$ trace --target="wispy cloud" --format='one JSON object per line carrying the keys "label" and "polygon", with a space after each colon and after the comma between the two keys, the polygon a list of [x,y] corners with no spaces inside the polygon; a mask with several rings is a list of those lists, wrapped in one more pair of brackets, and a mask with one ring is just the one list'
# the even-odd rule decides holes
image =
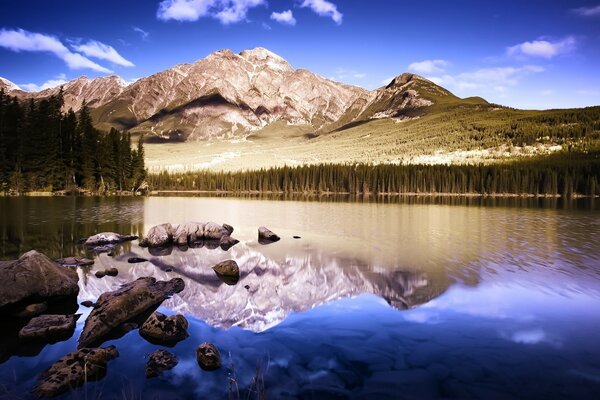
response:
{"label": "wispy cloud", "polygon": [[145,41],[149,39],[150,33],[137,26],[132,26],[132,30],[135,32],[140,34],[142,39],[143,40]]}
{"label": "wispy cloud", "polygon": [[68,82],[66,79],[66,75],[64,73],[60,74],[54,78],[47,81],[39,85],[34,83],[28,83],[19,85],[24,91],[33,92],[38,92],[47,89],[56,87],[64,84]]}
{"label": "wispy cloud", "polygon": [[295,26],[297,21],[296,21],[291,10],[286,10],[288,11],[277,12],[273,12],[270,16],[271,19],[285,25]]}
{"label": "wispy cloud", "polygon": [[136,66],[132,62],[126,59],[117,52],[113,47],[98,41],[90,40],[82,44],[72,45],[71,47],[76,51],[85,54],[86,56],[108,61],[121,66],[130,67]]}
{"label": "wispy cloud", "polygon": [[349,70],[342,68],[338,68],[335,73],[333,80],[346,80],[350,79],[351,80],[362,79],[364,78],[368,75],[364,73],[356,70]]}
{"label": "wispy cloud", "polygon": [[11,30],[3,28],[0,32],[0,46],[15,52],[27,51],[30,52],[45,52],[50,53],[63,60],[70,69],[90,69],[98,72],[111,73],[112,71],[96,63],[80,54],[70,51],[60,40],[53,36],[44,34],[26,31],[22,29]]}
{"label": "wispy cloud", "polygon": [[427,78],[435,83],[446,86],[454,90],[461,91],[474,89],[492,91],[498,93],[505,93],[509,87],[517,86],[521,79],[530,74],[544,72],[544,67],[533,65],[527,65],[519,67],[506,67],[484,68],[472,71],[460,73],[456,75],[445,74],[440,76],[430,76]]}
{"label": "wispy cloud", "polygon": [[600,5],[596,5],[598,6],[584,7],[577,8],[570,10],[574,13],[581,16],[586,17],[600,17]]}
{"label": "wispy cloud", "polygon": [[204,17],[211,17],[216,19],[225,25],[239,22],[245,20],[249,9],[266,4],[266,0],[164,0],[160,2],[157,14],[157,18],[164,21],[174,20],[179,21],[196,21]]}
{"label": "wispy cloud", "polygon": [[440,59],[433,60],[426,60],[418,62],[414,62],[409,65],[408,68],[411,71],[422,74],[426,74],[443,73],[446,69],[449,64],[447,61]]}
{"label": "wispy cloud", "polygon": [[576,93],[580,95],[589,96],[600,96],[600,90],[587,89],[583,89],[581,90],[577,90]]}
{"label": "wispy cloud", "polygon": [[570,53],[576,48],[577,42],[574,36],[570,36],[558,41],[552,41],[541,39],[521,43],[507,48],[507,53],[509,56],[522,57],[540,57],[549,59],[559,55]]}
{"label": "wispy cloud", "polygon": [[343,14],[338,11],[337,6],[333,3],[329,1],[325,0],[303,0],[299,7],[307,7],[311,9],[320,16],[329,17],[333,20],[336,24],[341,25],[343,20]]}

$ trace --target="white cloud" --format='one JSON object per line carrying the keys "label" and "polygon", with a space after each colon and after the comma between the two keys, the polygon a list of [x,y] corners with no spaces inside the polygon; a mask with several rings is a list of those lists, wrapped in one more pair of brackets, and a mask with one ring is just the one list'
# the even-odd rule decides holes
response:
{"label": "white cloud", "polygon": [[141,28],[136,26],[132,26],[132,30],[135,32],[139,33],[141,36],[142,40],[148,40],[150,34],[149,32],[144,30]]}
{"label": "white cloud", "polygon": [[502,94],[506,93],[509,87],[516,86],[522,78],[530,74],[543,72],[545,68],[534,65],[526,65],[521,67],[506,67],[484,68],[469,72],[465,72],[455,75],[446,74],[438,76],[427,77],[426,78],[439,85],[445,86],[454,90],[461,91],[477,89],[490,91]]}
{"label": "white cloud", "polygon": [[354,70],[347,70],[343,68],[338,68],[335,73],[335,75],[332,80],[338,80],[358,79],[362,79],[368,76],[364,73]]}
{"label": "white cloud", "polygon": [[568,53],[574,50],[577,44],[575,37],[569,36],[559,41],[551,41],[542,39],[525,42],[507,48],[507,55],[512,56],[521,57],[525,56],[534,57],[540,57],[549,59],[559,55]]}
{"label": "white cloud", "polygon": [[295,19],[291,10],[286,10],[288,11],[278,12],[273,12],[270,16],[271,19],[276,21],[282,24],[293,26],[297,25],[296,24],[296,19]]}
{"label": "white cloud", "polygon": [[159,5],[157,13],[157,18],[165,21],[171,20],[182,21],[196,21],[203,17],[211,17],[216,19],[225,25],[239,22],[245,20],[248,10],[255,7],[266,4],[265,0],[163,0]]}
{"label": "white cloud", "polygon": [[48,80],[40,85],[34,83],[30,83],[18,85],[25,91],[32,92],[38,92],[47,89],[56,87],[64,84],[68,82],[65,74],[61,74],[52,79]]}
{"label": "white cloud", "polygon": [[416,62],[411,63],[408,67],[409,70],[414,72],[424,74],[441,73],[445,72],[446,68],[449,64],[447,61],[441,59],[437,59],[433,60],[427,60]]}
{"label": "white cloud", "polygon": [[576,8],[576,9],[571,10],[571,11],[578,15],[586,17],[600,17],[600,5],[596,5],[598,6]]}
{"label": "white cloud", "polygon": [[98,72],[111,73],[112,71],[94,62],[80,54],[71,52],[60,40],[53,36],[26,31],[22,29],[12,30],[2,29],[0,32],[0,46],[16,52],[26,51],[33,52],[48,52],[63,60],[70,69],[91,69]]}
{"label": "white cloud", "polygon": [[343,14],[338,11],[337,6],[329,1],[325,0],[303,0],[300,7],[308,7],[312,9],[316,13],[321,16],[331,17],[331,18],[336,24],[341,25],[343,18]]}
{"label": "white cloud", "polygon": [[85,54],[86,56],[108,61],[109,61],[115,64],[127,67],[133,67],[134,64],[120,55],[113,47],[94,40],[90,40],[84,44],[72,45],[72,48],[76,51]]}

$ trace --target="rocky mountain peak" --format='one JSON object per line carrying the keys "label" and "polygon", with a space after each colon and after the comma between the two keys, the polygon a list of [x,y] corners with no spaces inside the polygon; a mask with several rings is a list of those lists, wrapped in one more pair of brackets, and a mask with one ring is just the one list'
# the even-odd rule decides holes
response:
{"label": "rocky mountain peak", "polygon": [[7,93],[14,90],[22,90],[19,86],[7,79],[2,77],[0,77],[0,88],[3,88]]}

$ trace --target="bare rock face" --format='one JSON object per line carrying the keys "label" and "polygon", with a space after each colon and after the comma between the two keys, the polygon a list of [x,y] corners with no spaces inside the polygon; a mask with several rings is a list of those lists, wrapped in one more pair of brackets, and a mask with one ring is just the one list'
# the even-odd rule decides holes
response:
{"label": "bare rock face", "polygon": [[196,351],[198,365],[205,371],[213,371],[219,369],[222,365],[220,352],[215,345],[211,343],[205,342],[200,345]]}
{"label": "bare rock face", "polygon": [[155,351],[150,355],[148,360],[146,366],[145,374],[147,378],[151,378],[156,377],[166,370],[170,370],[178,364],[178,360],[175,355],[174,355],[168,351],[161,349]]}
{"label": "bare rock face", "polygon": [[19,332],[19,339],[23,341],[31,341],[51,343],[68,339],[73,335],[76,326],[76,322],[80,315],[41,315],[30,320]]}
{"label": "bare rock face", "polygon": [[258,230],[258,238],[260,243],[265,244],[275,242],[280,240],[280,237],[266,227],[259,227]]}
{"label": "bare rock face", "polygon": [[158,344],[168,346],[172,346],[185,339],[189,336],[187,329],[189,325],[188,322],[184,316],[180,314],[171,316],[167,316],[159,312],[155,312],[144,322],[139,331],[140,335],[153,344]]}
{"label": "bare rock face", "polygon": [[181,292],[184,288],[184,283],[182,279],[176,278],[166,281],[158,281],[151,277],[144,277],[124,285],[116,291],[103,293],[98,299],[92,311],[87,319],[79,340],[79,348],[86,347],[101,342],[104,337],[136,317],[145,316],[144,320],[166,299],[177,293]]}
{"label": "bare rock face", "polygon": [[41,381],[34,390],[34,394],[38,397],[54,397],[82,385],[88,381],[92,381],[100,379],[106,375],[107,363],[119,355],[115,346],[111,346],[104,348],[85,348],[69,353],[54,364],[40,376]]}
{"label": "bare rock face", "polygon": [[79,289],[77,272],[60,266],[39,252],[33,250],[24,254],[16,261],[0,264],[0,282],[4,283],[0,294],[0,314],[4,312],[27,306],[27,305],[68,298],[76,299]]}
{"label": "bare rock face", "polygon": [[126,241],[134,240],[138,238],[137,236],[127,235],[123,235],[113,232],[103,232],[89,237],[84,243],[85,245],[90,246],[99,246],[109,244],[120,243]]}
{"label": "bare rock face", "polygon": [[224,282],[229,285],[235,285],[239,281],[240,275],[240,271],[237,263],[233,260],[227,260],[214,265],[213,269],[219,278]]}

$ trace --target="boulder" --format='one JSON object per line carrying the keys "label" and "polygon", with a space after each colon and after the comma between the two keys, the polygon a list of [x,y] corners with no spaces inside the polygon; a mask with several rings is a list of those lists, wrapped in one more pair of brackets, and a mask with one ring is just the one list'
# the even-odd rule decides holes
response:
{"label": "boulder", "polygon": [[94,261],[90,259],[78,257],[65,257],[67,258],[62,258],[55,260],[57,263],[63,266],[89,266],[94,264]]}
{"label": "boulder", "polygon": [[229,236],[230,234],[229,230],[218,224],[213,222],[209,222],[205,224],[204,229],[203,239],[209,239],[220,240],[224,236]]}
{"label": "boulder", "polygon": [[156,377],[161,373],[167,370],[171,369],[177,365],[178,361],[175,355],[174,355],[168,351],[161,349],[159,349],[150,354],[149,358],[147,362],[146,367],[145,374],[147,378],[151,378]]}
{"label": "boulder", "polygon": [[168,223],[155,226],[151,228],[145,238],[141,241],[140,245],[152,248],[155,247],[164,247],[174,245],[182,246],[191,245],[196,242],[215,240],[218,242],[222,237],[230,235],[234,228],[229,225],[222,225],[212,222],[205,223],[195,222],[188,222],[183,224],[174,226]]}
{"label": "boulder", "polygon": [[113,277],[118,275],[119,271],[117,268],[113,267],[106,269],[105,272],[106,275],[109,276]]}
{"label": "boulder", "polygon": [[213,371],[218,369],[222,366],[221,360],[221,356],[218,350],[215,345],[211,343],[206,342],[203,343],[197,348],[196,353],[198,365],[205,371]]}
{"label": "boulder", "polygon": [[46,256],[33,250],[24,254],[16,261],[4,263],[0,266],[0,281],[3,285],[0,295],[0,314],[11,309],[20,308],[30,304],[42,303],[48,301],[73,298],[76,302],[76,297],[79,291],[77,272],[70,269],[61,267]]}
{"label": "boulder", "polygon": [[38,397],[53,397],[66,392],[87,382],[100,379],[106,375],[107,363],[119,355],[115,346],[109,346],[105,348],[84,348],[70,353],[65,356],[55,363],[47,370],[40,375],[41,381],[34,390],[34,394]]}
{"label": "boulder", "polygon": [[111,232],[103,232],[89,237],[85,240],[84,244],[88,246],[97,246],[110,244],[121,243],[121,242],[134,240],[138,238],[137,236],[127,235],[122,235],[117,233]]}
{"label": "boulder", "polygon": [[150,229],[145,237],[140,244],[141,246],[150,247],[156,247],[167,246],[173,243],[172,242],[173,236],[177,228],[177,226],[174,227],[169,223],[159,225],[155,226]]}
{"label": "boulder", "polygon": [[258,236],[259,242],[264,244],[274,242],[280,240],[280,237],[266,227],[259,227],[258,230]]}
{"label": "boulder", "polygon": [[180,225],[175,232],[173,237],[174,243],[180,246],[184,246],[188,244],[202,239],[204,235],[204,223],[191,222],[187,222],[187,223]]}
{"label": "boulder", "polygon": [[164,300],[184,289],[184,281],[180,278],[175,278],[168,281],[157,281],[152,277],[144,277],[124,285],[120,289],[110,292],[103,293],[98,299],[94,308],[87,318],[79,340],[79,348],[86,347],[101,342],[103,338],[122,325],[137,317],[143,317],[144,321],[150,313],[154,311]]}
{"label": "boulder", "polygon": [[219,242],[219,246],[220,246],[222,250],[226,251],[228,250],[239,242],[240,241],[228,235],[222,237]]}
{"label": "boulder", "polygon": [[232,226],[228,224],[222,224],[223,228],[225,228],[229,233],[230,236],[232,234],[234,230],[233,226]]}
{"label": "boulder", "polygon": [[128,259],[128,263],[138,263],[147,262],[148,260],[144,258],[136,257],[132,257]]}
{"label": "boulder", "polygon": [[96,304],[92,301],[90,300],[86,300],[80,303],[80,304],[85,307],[94,307],[95,305]]}
{"label": "boulder", "polygon": [[229,285],[234,285],[238,282],[240,277],[240,273],[239,268],[237,264],[234,260],[227,260],[214,265],[213,269],[219,278],[224,282]]}
{"label": "boulder", "polygon": [[143,324],[140,328],[139,334],[151,343],[169,346],[175,345],[176,343],[185,339],[189,336],[187,330],[188,326],[188,322],[184,316],[180,314],[171,316],[167,316],[159,312],[154,312]]}
{"label": "boulder", "polygon": [[100,270],[95,272],[95,276],[98,278],[102,278],[106,275],[106,271],[104,270]]}
{"label": "boulder", "polygon": [[76,322],[80,315],[76,314],[77,315],[41,315],[30,320],[19,332],[19,339],[23,341],[34,341],[52,343],[68,339],[72,336],[75,330]]}
{"label": "boulder", "polygon": [[39,303],[29,304],[21,308],[14,309],[11,315],[15,317],[22,318],[31,318],[42,314],[47,311],[48,307],[47,302],[43,302]]}

